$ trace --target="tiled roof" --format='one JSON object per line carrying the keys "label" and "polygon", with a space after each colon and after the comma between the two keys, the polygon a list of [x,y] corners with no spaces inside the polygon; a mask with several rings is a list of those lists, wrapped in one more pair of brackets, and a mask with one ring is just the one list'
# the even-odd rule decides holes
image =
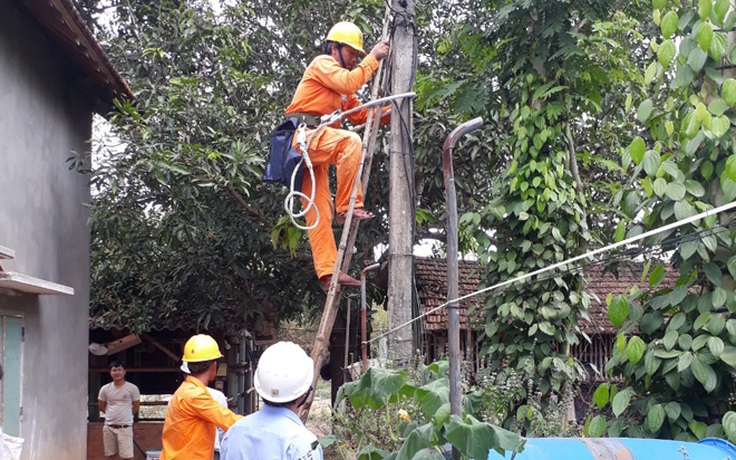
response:
{"label": "tiled roof", "polygon": [[[415,269],[416,283],[420,305],[423,313],[427,313],[436,307],[443,304],[447,301],[447,271],[445,259],[415,258]],[[481,273],[482,267],[475,261],[458,261],[458,292],[460,297],[475,291],[481,280]],[[426,316],[425,330],[447,330],[447,308],[442,308]],[[483,297],[478,296],[460,302],[460,328],[465,330],[467,307],[472,306],[478,307],[482,306]]]}
{"label": "tiled roof", "polygon": [[[625,264],[619,264],[616,268],[616,274],[606,271],[604,265],[590,265],[584,269],[585,285],[584,289],[591,297],[591,306],[589,312],[590,320],[581,319],[578,324],[588,334],[600,333],[613,334],[617,332],[617,328],[613,326],[608,318],[606,303],[606,298],[609,293],[614,297],[618,295],[628,296],[635,285],[641,288],[647,286],[646,281],[642,282],[641,277],[644,264],[632,262]],[[670,268],[665,278],[659,286],[659,288],[665,287],[670,288],[674,287],[678,274],[674,269]]]}
{"label": "tiled roof", "polygon": [[[642,286],[641,277],[642,265],[638,263],[618,264],[617,271],[618,277],[609,271],[604,272],[604,265],[592,265],[584,268],[585,290],[591,297],[590,320],[580,318],[579,325],[586,334],[616,333],[617,329],[609,322],[606,305],[606,297],[610,292],[614,296],[621,294],[628,294],[633,285]],[[447,301],[447,277],[445,260],[421,258],[416,258],[415,263],[416,284],[422,312],[426,313]],[[459,261],[459,296],[463,296],[475,291],[480,283],[483,268],[477,261]],[[426,316],[425,329],[430,331],[447,329],[447,313],[444,307]],[[482,306],[485,296],[481,295],[461,302],[460,315],[460,328],[465,329],[466,320],[465,315],[468,306]],[[672,270],[659,287],[674,287],[678,274]]]}

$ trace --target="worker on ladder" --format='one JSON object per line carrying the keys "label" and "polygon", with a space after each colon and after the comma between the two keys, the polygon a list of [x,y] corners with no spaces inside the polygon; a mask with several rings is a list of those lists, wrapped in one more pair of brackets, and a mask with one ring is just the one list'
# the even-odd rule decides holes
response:
{"label": "worker on ladder", "polygon": [[[347,111],[362,105],[355,93],[367,82],[378,67],[378,63],[388,55],[389,43],[385,40],[379,41],[367,56],[363,48],[363,34],[357,26],[350,22],[339,22],[332,27],[325,41],[325,54],[316,57],[308,66],[285,113],[286,118],[292,120],[295,126],[306,125],[308,137],[320,123],[322,118],[338,111]],[[309,228],[309,237],[316,273],[324,290],[328,291],[337,257],[337,250],[332,229],[333,205],[329,187],[329,164],[335,164],[337,168],[337,189],[336,198],[337,224],[343,225],[349,205],[353,182],[360,166],[362,145],[361,139],[356,133],[341,129],[339,120],[335,124],[325,127],[315,134],[308,148],[308,154],[313,165],[315,186],[314,207],[306,213],[305,218]],[[358,221],[373,218],[373,214],[363,208],[362,186],[359,187],[352,219]],[[366,123],[370,110],[366,108],[349,114],[347,118],[355,125]],[[360,286],[359,280],[339,271],[338,283],[343,286]],[[312,187],[310,175],[304,174],[301,190],[308,190]],[[381,117],[381,124],[390,123],[389,113]],[[298,151],[297,135],[291,142]],[[302,206],[308,206],[307,200],[302,197]],[[358,63],[359,56],[364,58]]]}

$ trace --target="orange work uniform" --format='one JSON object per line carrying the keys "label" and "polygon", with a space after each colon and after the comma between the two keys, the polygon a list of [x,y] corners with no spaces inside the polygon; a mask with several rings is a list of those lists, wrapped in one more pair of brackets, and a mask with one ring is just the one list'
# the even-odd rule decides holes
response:
{"label": "orange work uniform", "polygon": [[[329,188],[329,164],[336,164],[337,171],[336,209],[338,213],[347,211],[354,180],[360,165],[362,142],[356,133],[332,127],[325,127],[317,133],[307,149],[314,167],[315,193],[315,203],[320,219],[318,225],[308,232],[317,278],[332,274],[336,260],[337,252],[332,226],[333,212],[332,199]],[[315,58],[307,68],[298,86],[291,103],[284,112],[288,115],[298,113],[320,116],[330,114],[337,110],[347,111],[362,104],[355,94],[369,79],[378,66],[378,61],[369,54],[352,70],[344,69],[331,55],[322,55]],[[348,115],[348,119],[355,125],[367,122],[370,109],[363,109]],[[312,187],[310,175],[305,171],[301,191],[309,196]],[[309,227],[316,221],[316,212],[312,209],[304,216]],[[355,208],[363,207],[362,185],[359,185]],[[383,116],[380,124],[387,124],[390,120],[390,116]],[[292,144],[299,150],[295,136]],[[302,205],[306,207],[308,203],[302,198]],[[307,130],[307,137],[311,136],[311,130]]]}
{"label": "orange work uniform", "polygon": [[211,460],[214,455],[214,445],[217,427],[225,431],[237,421],[243,417],[222,406],[214,400],[202,382],[191,376],[187,376],[173,396],[166,413],[162,436],[163,448],[159,460]]}

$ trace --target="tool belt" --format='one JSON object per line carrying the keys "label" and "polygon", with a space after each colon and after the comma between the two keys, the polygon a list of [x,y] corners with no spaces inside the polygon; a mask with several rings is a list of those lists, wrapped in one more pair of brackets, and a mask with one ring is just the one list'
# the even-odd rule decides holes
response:
{"label": "tool belt", "polygon": [[321,122],[321,116],[305,113],[290,113],[285,115],[286,119],[292,121],[297,127],[303,123],[309,128],[316,128]]}

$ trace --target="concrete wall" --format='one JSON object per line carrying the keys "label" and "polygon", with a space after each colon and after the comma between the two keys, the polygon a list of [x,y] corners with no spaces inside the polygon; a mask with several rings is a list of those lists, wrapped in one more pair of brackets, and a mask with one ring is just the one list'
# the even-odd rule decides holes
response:
{"label": "concrete wall", "polygon": [[85,177],[69,169],[66,161],[72,150],[85,151],[91,128],[91,110],[86,98],[75,90],[77,78],[66,69],[69,59],[54,49],[34,22],[16,9],[14,1],[0,0],[0,245],[15,250],[16,260],[2,261],[2,268],[73,287],[75,296],[0,296],[0,312],[23,315],[25,329],[22,370],[22,407],[21,436],[25,439],[22,460],[85,460],[87,453],[87,363],[89,279],[89,231],[87,225],[88,213],[83,204],[89,202],[89,187]]}

